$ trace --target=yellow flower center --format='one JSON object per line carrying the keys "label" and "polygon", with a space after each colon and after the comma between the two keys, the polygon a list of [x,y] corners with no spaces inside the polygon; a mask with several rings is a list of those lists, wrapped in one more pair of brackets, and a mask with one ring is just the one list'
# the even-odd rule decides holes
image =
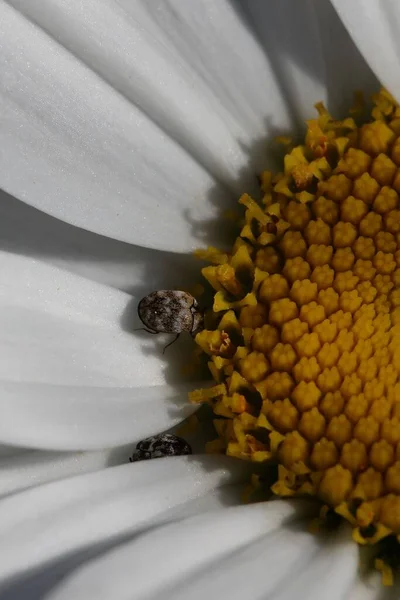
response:
{"label": "yellow flower center", "polygon": [[317,105],[319,117],[309,122],[304,144],[288,150],[282,174],[261,174],[262,203],[257,202],[245,194],[239,201],[246,208],[239,235],[229,255],[210,249],[199,254],[214,263],[201,271],[215,292],[209,328],[198,334],[195,341],[209,357],[209,367],[217,384],[213,389],[193,392],[192,401],[210,402],[216,416],[214,423],[218,438],[208,449],[255,462],[277,462],[279,475],[271,490],[279,496],[313,495],[350,521],[358,543],[373,543],[391,534],[400,535],[400,201],[400,107],[384,89],[374,97],[373,121],[359,125],[351,118],[336,122],[321,104]]}

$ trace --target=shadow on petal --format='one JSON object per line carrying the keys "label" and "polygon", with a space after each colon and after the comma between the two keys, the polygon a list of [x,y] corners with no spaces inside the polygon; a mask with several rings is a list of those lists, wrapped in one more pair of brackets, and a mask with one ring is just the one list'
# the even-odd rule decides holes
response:
{"label": "shadow on petal", "polygon": [[198,263],[192,256],[148,249],[123,242],[79,228],[47,214],[27,204],[0,190],[0,249],[20,255],[41,260],[92,280],[109,285],[140,297],[155,288],[182,286],[184,282],[191,286],[195,281],[195,272],[194,265]]}
{"label": "shadow on petal", "polygon": [[248,478],[248,465],[225,457],[210,457],[202,459],[201,465],[195,456],[167,458],[121,466],[67,479],[38,487],[2,500],[0,512],[0,537],[2,544],[7,544],[8,553],[0,565],[0,599],[42,598],[43,592],[80,564],[156,525],[174,521],[225,506],[239,503],[240,483]]}
{"label": "shadow on petal", "polygon": [[[232,7],[241,16],[243,24],[256,33],[270,63],[294,122],[301,127],[305,118],[310,115],[313,104],[320,100],[326,102],[330,110],[339,115],[352,104],[354,91],[361,90],[368,94],[374,92],[379,86],[379,81],[353,41],[332,5],[331,0],[311,0],[300,3],[295,0],[282,0],[266,3],[261,0],[231,0]],[[318,88],[322,95],[316,98]],[[304,85],[307,77],[309,85]]]}

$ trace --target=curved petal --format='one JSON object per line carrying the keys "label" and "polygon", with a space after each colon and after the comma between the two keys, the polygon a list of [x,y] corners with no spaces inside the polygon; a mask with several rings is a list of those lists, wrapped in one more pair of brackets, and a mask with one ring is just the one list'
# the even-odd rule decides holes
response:
{"label": "curved petal", "polygon": [[234,490],[227,495],[221,488],[243,481],[249,472],[246,463],[222,457],[177,457],[155,460],[109,468],[99,472],[82,475],[37,487],[0,501],[0,543],[7,551],[0,564],[0,590],[9,581],[31,576],[34,570],[50,570],[53,565],[75,555],[82,560],[82,550],[87,550],[89,555],[94,555],[107,547],[128,539],[134,534],[156,525],[237,501],[238,497]]}
{"label": "curved petal", "polygon": [[155,346],[154,335],[132,333],[136,301],[129,295],[33,260],[0,252],[0,267],[2,278],[0,284],[0,381],[2,416],[0,420],[0,442],[18,446],[66,450],[103,448],[128,443],[169,428],[196,410],[185,401],[187,390],[194,387],[194,383],[184,383],[180,353],[162,354],[163,343]]}
{"label": "curved petal", "polygon": [[[129,444],[98,451],[70,452],[37,451],[24,448],[7,446],[0,446],[0,498],[7,495],[35,486],[80,474],[98,471],[107,467],[127,464],[136,444]],[[193,454],[204,454],[205,443],[215,435],[210,421],[194,428],[189,422],[181,423],[167,432],[184,438],[191,447]],[[200,412],[198,420],[203,420]]]}
{"label": "curved petal", "polygon": [[[323,67],[327,43],[324,35],[319,35],[315,2],[304,3],[302,23],[312,22],[305,38],[292,15],[297,0],[286,1],[280,10],[278,1],[263,20],[263,39],[276,39],[278,43],[263,49],[240,4],[223,0],[216,4],[210,0],[194,4],[179,0],[164,1],[88,0],[83,4],[78,0],[45,0],[39,5],[29,0],[11,0],[0,4],[1,15],[3,71],[0,83],[4,122],[0,128],[2,178],[0,184],[13,195],[71,223],[105,235],[151,247],[183,251],[221,235],[221,228],[210,229],[209,222],[234,195],[253,187],[254,173],[266,162],[267,140],[283,129],[294,129],[311,110],[313,101],[325,98],[327,75]],[[297,48],[305,48],[317,67],[315,72],[307,73]],[[354,73],[365,71],[361,58],[353,54]],[[348,36],[342,27],[336,44],[347,44]],[[295,80],[295,87],[288,90],[285,80]],[[281,58],[284,54],[286,66],[281,73]],[[287,29],[291,32],[289,36],[277,34]]]}
{"label": "curved petal", "polygon": [[396,97],[400,100],[400,76],[398,67],[400,55],[399,31],[400,27],[400,7],[397,0],[387,0],[383,2],[370,2],[366,5],[362,0],[357,0],[349,2],[345,0],[331,0],[346,27],[368,63],[382,82]]}
{"label": "curved petal", "polygon": [[7,458],[13,456],[15,456],[24,452],[26,450],[19,448],[13,446],[0,444],[0,459]]}
{"label": "curved petal", "polygon": [[391,600],[397,597],[399,593],[398,584],[397,584],[391,589],[386,591],[386,593],[382,591],[382,585],[381,576],[378,571],[374,571],[367,576],[368,577],[359,578],[354,585],[351,595],[351,600]]}
{"label": "curved petal", "polygon": [[101,451],[76,453],[68,452],[54,452],[34,451],[22,449],[12,456],[0,456],[0,497],[35,486],[82,473],[88,473],[127,462],[132,449],[131,445]]}
{"label": "curved petal", "polygon": [[0,190],[0,250],[42,260],[92,280],[109,285],[141,297],[155,289],[185,289],[199,281],[199,261],[190,255],[156,251],[136,246],[90,232],[71,225],[22,202]]}
{"label": "curved petal", "polygon": [[[360,90],[368,93],[377,91],[379,83],[338,17],[330,0],[308,0],[300,3],[295,0],[283,0],[267,3],[262,0],[244,0],[244,7],[274,67],[275,72],[294,114],[303,120],[304,112],[299,114],[299,108],[303,105],[309,108],[318,100],[323,100],[338,117],[346,113],[353,102],[354,92]],[[356,3],[342,1],[349,7]],[[269,22],[274,24],[273,28],[268,26]]]}
{"label": "curved petal", "polygon": [[[352,539],[348,528],[344,528],[335,539],[328,537],[317,551],[314,560],[308,560],[304,567],[286,581],[281,589],[269,595],[276,600],[291,600],[296,597],[305,598],[309,600],[318,600],[322,598],[326,600],[340,600],[344,598],[351,598],[351,593],[357,578],[357,571],[359,559],[357,546]],[[326,585],[329,579],[335,582],[333,586]]]}
{"label": "curved petal", "polygon": [[[327,598],[335,600],[346,597],[350,582],[356,578],[357,560],[357,547],[347,539],[330,540],[322,543],[313,535],[295,528],[291,522],[296,512],[300,514],[300,506],[282,501],[230,508],[175,523],[149,532],[93,561],[70,576],[53,592],[45,597],[49,600],[64,600],[68,598],[102,600],[112,597],[116,600],[141,599],[151,600],[159,598],[182,600],[203,600],[208,597],[218,597],[236,600],[246,597],[254,599],[303,598]],[[335,582],[328,597],[326,588],[327,570]]]}

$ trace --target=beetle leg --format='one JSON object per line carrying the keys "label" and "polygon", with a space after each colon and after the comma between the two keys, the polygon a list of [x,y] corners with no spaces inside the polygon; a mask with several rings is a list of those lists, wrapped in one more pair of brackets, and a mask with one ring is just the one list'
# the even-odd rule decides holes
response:
{"label": "beetle leg", "polygon": [[146,331],[147,333],[155,335],[160,333],[161,332],[151,330],[144,327],[140,327],[142,328],[137,328],[132,331]]}
{"label": "beetle leg", "polygon": [[180,335],[180,333],[178,333],[174,339],[164,347],[162,354],[164,354],[166,349],[170,346],[175,342],[176,342]]}

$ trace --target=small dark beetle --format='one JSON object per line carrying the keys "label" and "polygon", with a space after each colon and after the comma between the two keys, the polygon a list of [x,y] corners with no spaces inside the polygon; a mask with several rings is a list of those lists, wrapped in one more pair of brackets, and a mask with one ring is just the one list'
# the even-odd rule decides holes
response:
{"label": "small dark beetle", "polygon": [[129,460],[131,462],[136,462],[138,461],[169,456],[176,456],[193,454],[190,446],[184,439],[172,434],[165,433],[157,436],[153,436],[145,439],[138,443],[135,450]]}
{"label": "small dark beetle", "polygon": [[142,299],[138,306],[138,314],[148,333],[156,334],[161,333],[175,333],[176,337],[171,344],[177,339],[182,332],[188,332],[194,337],[203,327],[203,314],[199,309],[197,301],[193,296],[186,292],[174,290],[159,290],[151,293]]}

